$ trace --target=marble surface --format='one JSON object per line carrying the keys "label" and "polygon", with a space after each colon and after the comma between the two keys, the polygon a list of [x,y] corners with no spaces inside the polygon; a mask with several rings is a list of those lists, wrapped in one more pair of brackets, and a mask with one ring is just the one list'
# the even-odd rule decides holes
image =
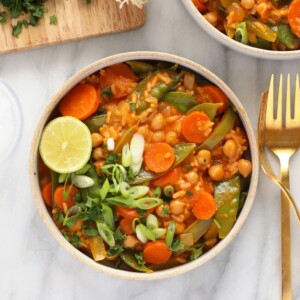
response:
{"label": "marble surface", "polygon": [[[175,278],[149,282],[136,282],[112,278],[92,270],[78,262],[63,249],[58,244],[46,229],[35,208],[29,185],[28,166],[29,149],[35,126],[49,99],[71,75],[91,62],[112,54],[136,50],[152,50],[172,53],[191,59],[213,71],[228,84],[240,99],[249,114],[252,124],[256,128],[261,92],[267,88],[270,74],[288,73],[295,74],[299,70],[300,60],[284,61],[270,61],[247,57],[224,47],[200,30],[184,8],[180,0],[150,0],[147,9],[148,19],[143,27],[134,31],[22,52],[0,55],[0,77],[10,84],[21,101],[24,123],[22,129],[22,135],[13,154],[7,162],[0,167],[0,233],[1,239],[0,254],[0,299],[20,299],[30,300],[41,299],[169,299],[250,300],[281,299],[279,199],[279,190],[261,173],[256,199],[249,217],[239,234],[229,246],[214,259],[200,268]],[[300,232],[294,217],[292,216],[293,299],[300,299]],[[291,173],[291,189],[297,199],[300,194],[300,187],[298,183],[300,159],[300,152],[292,158]]]}

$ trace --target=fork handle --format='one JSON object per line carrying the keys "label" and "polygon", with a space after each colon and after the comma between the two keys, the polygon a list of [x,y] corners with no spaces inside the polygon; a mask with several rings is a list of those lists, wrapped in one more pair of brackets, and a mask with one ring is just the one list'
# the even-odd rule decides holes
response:
{"label": "fork handle", "polygon": [[[289,202],[284,193],[281,192],[281,254],[282,262],[281,260],[282,272],[282,300],[292,300],[292,287],[291,264],[291,247],[290,224],[290,206]],[[292,154],[290,156],[286,155],[287,153],[285,152],[285,155],[277,153],[279,157],[281,166],[280,168],[281,174],[281,178],[286,187],[289,188],[289,160]]]}

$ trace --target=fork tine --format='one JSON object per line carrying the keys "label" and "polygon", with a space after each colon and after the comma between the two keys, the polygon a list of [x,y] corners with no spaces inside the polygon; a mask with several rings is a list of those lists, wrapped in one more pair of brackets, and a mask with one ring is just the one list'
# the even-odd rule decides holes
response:
{"label": "fork tine", "polygon": [[282,112],[283,108],[282,107],[282,97],[283,93],[282,88],[282,74],[280,74],[279,86],[278,93],[278,100],[277,109],[276,118],[277,124],[282,125]]}
{"label": "fork tine", "polygon": [[299,76],[297,73],[296,77],[295,88],[295,95],[294,112],[294,117],[295,121],[300,121],[300,91],[299,80]]}
{"label": "fork tine", "polygon": [[286,100],[286,117],[285,115],[286,120],[286,124],[292,120],[291,117],[291,100],[290,83],[290,74],[288,74],[287,79],[287,83]]}
{"label": "fork tine", "polygon": [[274,97],[274,74],[272,74],[270,81],[268,93],[267,103],[266,114],[266,128],[271,124],[273,123],[274,119],[273,117],[274,105],[273,101]]}

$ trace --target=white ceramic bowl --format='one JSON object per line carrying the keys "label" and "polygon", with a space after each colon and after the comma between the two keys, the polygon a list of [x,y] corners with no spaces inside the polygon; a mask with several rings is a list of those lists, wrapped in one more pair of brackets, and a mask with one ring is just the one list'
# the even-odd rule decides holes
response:
{"label": "white ceramic bowl", "polygon": [[218,41],[234,50],[244,54],[260,58],[269,59],[284,60],[295,59],[300,58],[300,50],[290,51],[276,51],[261,49],[242,44],[230,38],[226,35],[210,24],[196,8],[192,2],[192,0],[182,0],[183,4],[199,26],[204,30],[211,36]]}
{"label": "white ceramic bowl", "polygon": [[[225,248],[240,230],[248,215],[253,203],[256,191],[258,179],[258,170],[259,166],[256,139],[248,117],[241,103],[227,85],[212,73],[201,66],[189,60],[176,56],[162,53],[152,52],[132,52],[112,56],[99,60],[83,69],[70,78],[54,96],[44,111],[36,128],[32,143],[30,158],[30,178],[32,191],[36,206],[41,217],[51,233],[63,247],[79,260],[89,266],[100,271],[113,276],[129,279],[142,280],[148,280],[166,278],[181,274],[197,267],[212,259]],[[38,158],[38,146],[41,134],[50,114],[65,94],[74,86],[83,79],[95,72],[110,65],[129,60],[155,60],[176,63],[193,71],[203,76],[213,83],[220,87],[237,109],[247,134],[250,146],[251,159],[253,167],[248,195],[243,208],[234,226],[226,238],[222,240],[214,247],[196,260],[188,263],[181,266],[161,271],[157,271],[150,274],[119,270],[97,263],[71,245],[62,235],[52,220],[44,204],[39,186],[39,182],[37,166]]]}

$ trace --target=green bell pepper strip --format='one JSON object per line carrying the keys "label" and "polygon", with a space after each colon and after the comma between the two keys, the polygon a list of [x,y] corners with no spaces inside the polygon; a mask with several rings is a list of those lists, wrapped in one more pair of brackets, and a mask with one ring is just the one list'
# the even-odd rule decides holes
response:
{"label": "green bell pepper strip", "polygon": [[246,22],[240,22],[236,27],[235,36],[235,40],[236,40],[241,43],[247,45],[248,43],[248,33],[247,29]]}
{"label": "green bell pepper strip", "polygon": [[196,145],[197,144],[191,143],[187,143],[183,144],[179,144],[177,145],[173,148],[175,155],[175,160],[173,166],[167,171],[163,173],[159,174],[145,170],[146,169],[142,168],[141,169],[137,175],[132,179],[131,180],[127,180],[128,183],[132,185],[141,184],[159,177],[165,174],[174,168],[178,165],[186,158],[187,158],[190,153],[195,149]]}
{"label": "green bell pepper strip", "polygon": [[136,126],[131,126],[133,127],[128,128],[125,132],[121,137],[118,142],[117,142],[113,152],[116,154],[122,152],[123,147],[126,143],[130,144],[130,142],[133,136],[136,131]]}
{"label": "green bell pepper strip", "polygon": [[295,47],[295,45],[297,38],[293,33],[291,30],[290,26],[287,24],[281,23],[275,26],[271,26],[271,28],[277,35],[277,40],[283,44],[289,48],[287,49],[293,50]]}
{"label": "green bell pepper strip", "polygon": [[265,24],[261,22],[255,18],[251,16],[247,16],[245,19],[246,24],[247,26],[247,30],[253,33],[257,36],[268,41],[273,42],[277,39],[277,34],[269,27]]}
{"label": "green bell pepper strip", "polygon": [[216,220],[220,226],[218,229],[219,238],[225,238],[232,228],[236,219],[237,214],[239,205],[240,193],[240,180],[239,176],[238,176],[226,181],[220,182],[215,185],[214,193],[214,197],[216,201],[217,205],[217,210],[215,216]]}
{"label": "green bell pepper strip", "polygon": [[187,93],[181,92],[171,91],[173,92],[168,92],[162,99],[162,101],[166,102],[172,105],[180,111],[180,112],[185,113],[190,109],[196,105],[198,103],[195,97]]}
{"label": "green bell pepper strip", "polygon": [[52,190],[52,207],[55,208],[56,206],[55,202],[54,201],[54,193],[56,189],[58,186],[58,184],[59,174],[52,170],[51,169],[51,174]]}
{"label": "green bell pepper strip", "polygon": [[138,75],[147,73],[151,72],[156,68],[152,65],[144,62],[138,61],[126,61],[126,62],[130,67],[135,74]]}
{"label": "green bell pepper strip", "polygon": [[139,265],[136,259],[133,254],[129,251],[125,251],[121,253],[120,252],[120,257],[122,261],[130,267],[137,271],[148,273],[152,273],[154,271],[143,265]]}
{"label": "green bell pepper strip", "polygon": [[207,149],[211,149],[221,141],[224,137],[232,128],[236,120],[237,116],[236,112],[235,112],[230,108],[228,108],[225,113],[221,121],[217,125],[212,132],[208,137],[201,145],[197,147],[197,150]]}
{"label": "green bell pepper strip", "polygon": [[215,118],[218,108],[219,108],[224,104],[220,103],[202,103],[195,106],[186,112],[186,115],[190,114],[192,112],[197,111],[201,111],[205,113],[209,117],[211,121]]}
{"label": "green bell pepper strip", "polygon": [[82,122],[89,128],[89,129],[91,133],[99,133],[99,128],[103,125],[105,124],[106,118],[106,114],[101,114],[103,115],[98,115],[87,119]]}

